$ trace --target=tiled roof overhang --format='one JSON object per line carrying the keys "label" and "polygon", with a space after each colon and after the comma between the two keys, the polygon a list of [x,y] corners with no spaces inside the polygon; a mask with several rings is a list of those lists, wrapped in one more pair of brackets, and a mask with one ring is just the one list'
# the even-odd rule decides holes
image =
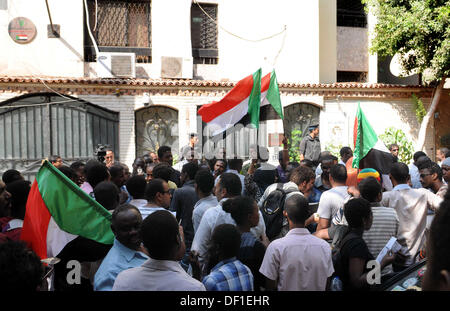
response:
{"label": "tiled roof overhang", "polygon": [[[41,88],[47,92],[49,87],[59,92],[70,94],[107,94],[138,95],[146,92],[152,95],[195,96],[221,96],[235,86],[237,82],[221,81],[198,80],[152,79],[101,78],[75,78],[53,77],[16,77],[0,76],[0,91],[38,92]],[[378,98],[409,98],[414,94],[423,98],[431,97],[433,88],[419,85],[406,85],[359,83],[308,84],[294,83],[278,83],[281,94],[285,96],[294,95],[308,95],[330,97],[336,96],[357,98],[361,97]]]}

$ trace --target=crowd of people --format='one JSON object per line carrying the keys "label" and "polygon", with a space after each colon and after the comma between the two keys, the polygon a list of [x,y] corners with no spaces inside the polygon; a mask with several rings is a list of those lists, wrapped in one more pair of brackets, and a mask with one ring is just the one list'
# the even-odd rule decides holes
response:
{"label": "crowd of people", "polygon": [[[347,291],[376,289],[378,285],[369,285],[367,263],[377,257],[391,237],[395,237],[402,248],[395,253],[388,253],[380,262],[382,283],[418,261],[428,259],[423,289],[450,289],[450,195],[447,184],[450,180],[450,155],[447,148],[440,149],[437,154],[438,164],[421,151],[414,153],[414,162],[408,166],[398,161],[399,145],[388,146],[394,158],[387,180],[374,168],[352,169],[353,154],[350,146],[340,149],[340,159],[329,152],[321,152],[317,125],[313,125],[300,148],[300,162],[290,162],[285,138],[279,156],[279,166],[268,163],[268,149],[260,146],[250,146],[250,160],[227,157],[224,149],[220,149],[213,159],[205,160],[196,147],[196,137],[192,133],[190,144],[181,149],[180,162],[174,165],[171,147],[164,146],[135,160],[131,172],[127,165],[116,161],[112,150],[107,151],[104,164],[96,159],[64,165],[62,157],[52,156],[47,160],[112,214],[111,227],[115,237],[113,245],[106,245],[79,237],[69,243],[57,256],[60,262],[55,264],[52,279],[45,275],[48,270],[20,238],[31,185],[17,170],[4,171],[0,185],[0,276],[2,289],[109,291],[271,291],[322,291],[334,289],[337,280],[341,289]],[[82,263],[80,284],[69,284],[66,277],[70,270],[66,264],[73,259]]]}

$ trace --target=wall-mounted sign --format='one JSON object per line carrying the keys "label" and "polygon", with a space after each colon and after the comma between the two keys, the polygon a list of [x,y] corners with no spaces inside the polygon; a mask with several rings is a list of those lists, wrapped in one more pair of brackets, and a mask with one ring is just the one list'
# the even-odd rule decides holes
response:
{"label": "wall-mounted sign", "polygon": [[31,42],[35,38],[36,34],[36,28],[32,21],[24,17],[18,17],[10,21],[8,28],[8,32],[13,41],[20,44],[26,44]]}

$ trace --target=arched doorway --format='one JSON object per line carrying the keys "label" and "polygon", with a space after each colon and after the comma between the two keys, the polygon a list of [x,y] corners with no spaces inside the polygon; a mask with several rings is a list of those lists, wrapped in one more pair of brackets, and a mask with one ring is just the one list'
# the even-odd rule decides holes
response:
{"label": "arched doorway", "polygon": [[61,156],[66,165],[78,160],[85,161],[94,157],[94,153],[98,144],[109,145],[118,156],[118,132],[119,114],[74,97],[68,96],[61,97],[52,93],[40,93],[21,96],[0,103],[0,174],[9,169],[15,169],[21,171],[25,178],[30,179],[35,175],[40,166],[42,159],[54,155]]}
{"label": "arched doorway", "polygon": [[159,147],[165,145],[171,147],[174,160],[178,153],[179,145],[178,122],[178,111],[169,107],[157,106],[151,106],[136,111],[135,114],[136,150],[136,157],[140,157],[146,153],[151,152],[157,152]]}
{"label": "arched doorway", "polygon": [[[284,131],[289,140],[291,144],[291,150],[293,149],[298,151],[300,142],[302,138],[308,134],[308,127],[313,123],[319,123],[320,110],[317,106],[307,103],[294,103],[284,108],[284,119],[283,121]],[[295,158],[291,153],[291,157],[295,159]]]}

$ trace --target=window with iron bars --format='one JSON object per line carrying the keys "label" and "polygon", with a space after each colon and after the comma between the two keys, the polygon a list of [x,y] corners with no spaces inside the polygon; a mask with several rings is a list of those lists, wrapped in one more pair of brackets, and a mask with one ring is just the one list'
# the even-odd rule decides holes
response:
{"label": "window with iron bars", "polygon": [[356,27],[365,28],[367,25],[367,19],[366,14],[364,10],[364,4],[361,3],[361,0],[337,0],[337,26]]}
{"label": "window with iron bars", "polygon": [[359,72],[341,71],[337,71],[337,82],[356,82],[363,83],[367,82],[367,72]]}
{"label": "window with iron bars", "polygon": [[[136,62],[141,63],[151,63],[151,0],[129,0],[125,1],[113,0],[88,0],[89,24],[93,35],[97,43],[100,52],[124,52],[136,54]],[[84,19],[84,49],[86,62],[94,62],[96,59],[95,50],[87,30],[87,26]]]}
{"label": "window with iron bars", "polygon": [[[213,4],[199,3],[202,8],[211,18],[208,17],[200,8],[196,3],[193,3],[191,7],[191,36],[193,60],[194,64],[218,64],[218,42],[217,38],[218,32],[216,21],[217,21],[217,4]],[[210,19],[214,19],[214,21]]]}

